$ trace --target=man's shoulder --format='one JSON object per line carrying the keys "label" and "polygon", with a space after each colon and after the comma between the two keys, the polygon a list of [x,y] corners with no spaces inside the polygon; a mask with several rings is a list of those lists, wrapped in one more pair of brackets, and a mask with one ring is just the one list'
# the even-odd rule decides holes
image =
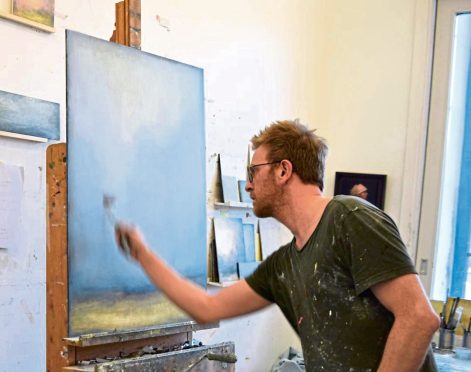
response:
{"label": "man's shoulder", "polygon": [[348,213],[360,211],[365,212],[371,212],[375,213],[384,214],[385,213],[374,205],[363,199],[355,196],[343,195],[337,195],[333,197],[331,204],[332,204],[331,210],[338,213]]}
{"label": "man's shoulder", "polygon": [[281,258],[290,253],[291,249],[292,241],[289,242],[281,246],[267,257],[265,258],[264,256],[264,260],[270,260],[275,261],[279,259],[283,259]]}
{"label": "man's shoulder", "polygon": [[270,273],[282,271],[284,270],[291,260],[291,256],[293,253],[293,248],[290,243],[281,246],[276,250],[269,255],[263,258],[261,263],[256,270],[265,272],[267,275]]}
{"label": "man's shoulder", "polygon": [[328,220],[334,220],[339,222],[342,224],[346,222],[356,222],[373,220],[377,223],[380,223],[381,221],[394,222],[386,213],[374,205],[363,199],[354,196],[340,195],[335,195],[330,203],[328,210]]}

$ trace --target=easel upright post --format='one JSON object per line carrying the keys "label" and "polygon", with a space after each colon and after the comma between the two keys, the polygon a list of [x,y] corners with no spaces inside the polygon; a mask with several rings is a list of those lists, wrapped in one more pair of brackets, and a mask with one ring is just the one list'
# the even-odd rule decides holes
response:
{"label": "easel upright post", "polygon": [[46,366],[48,372],[59,371],[68,364],[67,355],[63,338],[67,336],[68,330],[68,284],[67,247],[67,191],[66,168],[67,164],[66,143],[61,143],[49,146],[46,153],[46,176],[47,192],[46,196],[47,226],[46,285],[47,296],[46,301]]}
{"label": "easel upright post", "polygon": [[120,44],[132,47],[137,49],[141,49],[141,0],[125,0],[115,4],[115,29],[110,39],[110,41]]}

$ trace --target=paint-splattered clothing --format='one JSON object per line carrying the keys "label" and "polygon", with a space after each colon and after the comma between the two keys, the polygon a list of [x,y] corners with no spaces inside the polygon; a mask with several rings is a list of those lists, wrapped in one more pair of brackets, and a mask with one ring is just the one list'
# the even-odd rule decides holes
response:
{"label": "paint-splattered clothing", "polygon": [[[394,317],[387,309],[380,304],[369,288],[380,282],[407,274],[416,273],[413,263],[407,253],[394,222],[382,211],[358,198],[337,195],[327,206],[315,231],[301,251],[296,250],[294,240],[269,256],[247,280],[250,287],[263,297],[279,306],[301,339],[307,371],[373,371],[378,368]],[[433,371],[433,356],[430,352],[422,371]],[[431,363],[432,368],[424,367]]]}

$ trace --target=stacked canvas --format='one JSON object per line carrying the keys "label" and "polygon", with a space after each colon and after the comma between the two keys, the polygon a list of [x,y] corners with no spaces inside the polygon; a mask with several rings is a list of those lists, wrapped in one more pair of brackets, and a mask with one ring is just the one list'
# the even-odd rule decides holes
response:
{"label": "stacked canvas", "polygon": [[[214,234],[215,238],[211,246],[211,255],[210,276],[213,281],[225,282],[232,281],[247,277],[255,270],[261,260],[266,258],[281,246],[291,241],[292,235],[288,229],[273,218],[260,219],[260,224],[255,217],[249,217],[252,213],[236,212],[229,207],[246,207],[251,205],[250,195],[245,191],[246,181],[237,179],[237,177],[228,174],[236,172],[237,165],[229,166],[230,160],[219,155],[219,170],[224,204],[230,208],[213,219],[214,223]],[[247,165],[250,158],[248,153]]]}
{"label": "stacked canvas", "polygon": [[252,218],[214,217],[214,223],[215,235],[217,267],[219,282],[223,282],[234,281],[247,276],[255,269],[258,263],[255,259],[256,255],[256,251],[255,236],[257,220]]}
{"label": "stacked canvas", "polygon": [[219,154],[219,170],[221,179],[223,202],[229,205],[232,203],[241,203],[239,202],[250,204],[252,203],[250,196],[245,190],[246,182],[245,180],[239,180],[234,176],[229,174],[234,173],[234,169],[232,172],[226,164],[229,161],[221,159],[224,158]]}
{"label": "stacked canvas", "polygon": [[259,220],[259,225],[262,255],[262,259],[266,259],[270,255],[279,248],[279,247],[288,243],[292,240],[293,236],[289,229],[275,219],[273,218],[264,218]]}

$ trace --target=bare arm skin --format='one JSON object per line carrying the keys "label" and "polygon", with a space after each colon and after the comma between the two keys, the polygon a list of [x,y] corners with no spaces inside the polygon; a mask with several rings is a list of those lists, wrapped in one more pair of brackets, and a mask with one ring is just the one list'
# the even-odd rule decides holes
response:
{"label": "bare arm skin", "polygon": [[117,243],[121,247],[120,236],[124,235],[128,242],[131,256],[139,263],[152,281],[169,299],[199,323],[208,323],[249,313],[272,304],[252,290],[244,279],[233,285],[222,289],[214,295],[209,294],[202,288],[181,276],[170,267],[147,246],[142,236],[136,228],[121,225],[116,227],[116,237]]}
{"label": "bare arm skin", "polygon": [[409,274],[375,285],[371,289],[380,302],[390,311],[394,314],[395,319],[387,341],[378,372],[401,371],[405,372],[412,371],[418,371],[422,364],[434,333],[439,328],[439,320],[425,294],[417,275]]}

